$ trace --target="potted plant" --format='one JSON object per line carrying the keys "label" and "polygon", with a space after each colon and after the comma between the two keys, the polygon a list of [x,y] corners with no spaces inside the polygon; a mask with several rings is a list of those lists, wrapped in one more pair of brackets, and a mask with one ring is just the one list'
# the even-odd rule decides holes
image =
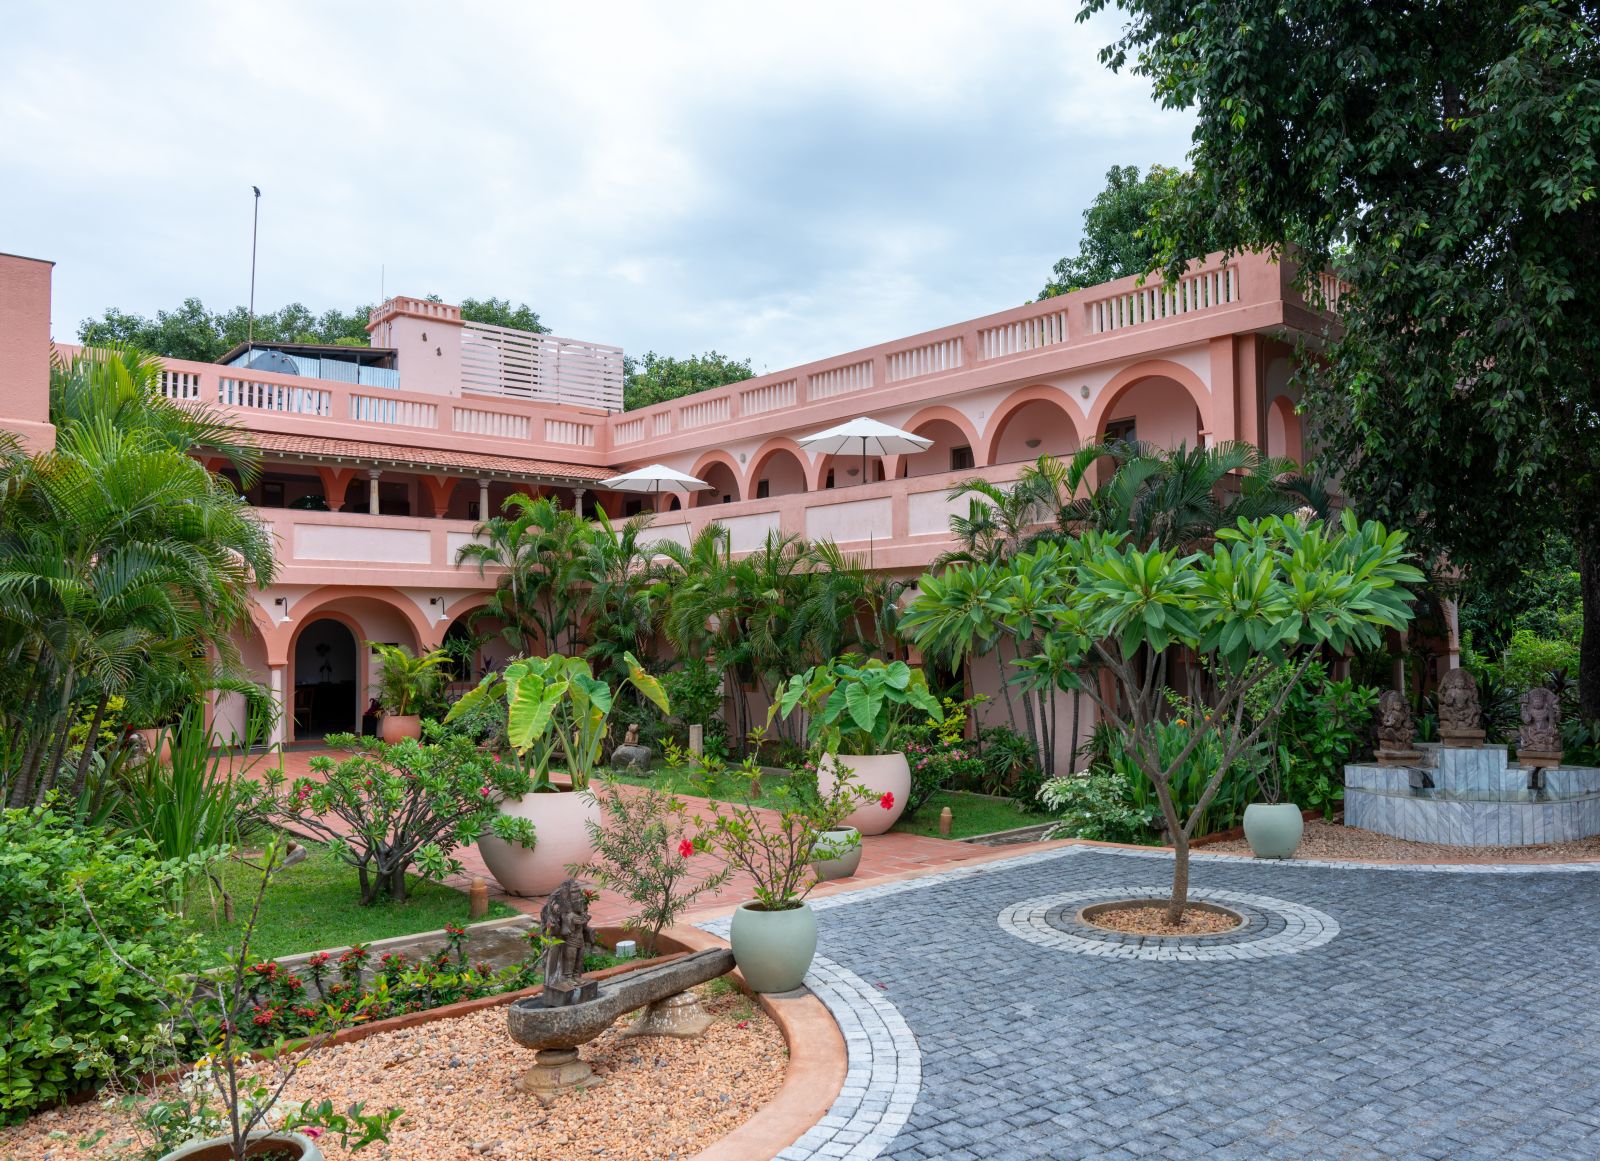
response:
{"label": "potted plant", "polygon": [[1278,746],[1272,754],[1258,757],[1255,762],[1255,776],[1261,799],[1246,806],[1243,816],[1243,829],[1253,855],[1265,859],[1284,859],[1293,857],[1302,836],[1304,824],[1300,807],[1294,803],[1281,801],[1284,775],[1290,767],[1292,759],[1287,747]]}
{"label": "potted plant", "polygon": [[870,789],[877,802],[864,804],[841,821],[867,835],[883,834],[899,819],[911,792],[911,771],[902,747],[911,727],[925,720],[943,721],[944,711],[938,699],[929,691],[923,671],[898,660],[890,663],[847,656],[816,666],[780,685],[777,709],[786,716],[803,707],[810,739],[824,751],[818,767],[819,789],[826,793],[840,777],[840,766],[847,766],[860,785]]}
{"label": "potted plant", "polygon": [[384,712],[380,727],[382,741],[393,743],[406,738],[421,738],[421,708],[438,695],[445,675],[442,667],[449,659],[444,650],[436,649],[421,655],[415,655],[402,646],[368,642],[368,646],[379,656],[379,675],[376,697]]}
{"label": "potted plant", "polygon": [[812,849],[811,865],[819,881],[829,881],[853,876],[859,867],[862,851],[860,831],[853,826],[841,825],[827,829],[819,836]]}
{"label": "potted plant", "polygon": [[[732,774],[742,791],[742,802],[726,803],[712,798],[708,805],[710,816],[692,841],[695,849],[713,849],[730,867],[750,877],[754,898],[740,904],[732,917],[730,939],[735,961],[750,988],[758,992],[785,992],[800,986],[815,954],[817,938],[816,916],[804,899],[820,880],[808,867],[822,835],[839,827],[849,814],[865,804],[888,813],[888,808],[874,802],[874,792],[844,774],[826,789],[816,789],[801,776],[768,789],[768,806],[758,806],[756,786],[762,769],[749,757]],[[713,775],[723,773],[719,763],[701,759],[701,779],[709,787]]]}
{"label": "potted plant", "polygon": [[[614,697],[608,683],[594,677],[587,659],[558,655],[514,660],[502,672],[491,674],[454,704],[445,720],[446,725],[488,704],[504,703],[511,763],[528,778],[528,792],[499,799],[500,818],[479,840],[479,848],[491,873],[507,892],[518,895],[547,895],[567,877],[566,866],[590,862],[594,852],[589,825],[600,823],[600,807],[593,795],[582,793],[599,767]],[[665,713],[669,712],[667,699],[659,683],[627,652],[628,682]],[[568,785],[557,785],[550,776],[557,761],[568,776]]]}
{"label": "potted plant", "polygon": [[[289,843],[275,837],[261,854],[261,883],[226,968],[187,980],[184,989],[166,1001],[164,1044],[171,1065],[162,1072],[176,1083],[144,1077],[121,1089],[134,1124],[150,1145],[143,1153],[167,1161],[321,1161],[324,1155],[316,1143],[325,1134],[350,1151],[384,1141],[401,1109],[368,1115],[358,1101],[341,1114],[328,1099],[314,1104],[282,1100],[283,1094],[308,1053],[320,1047],[336,1028],[331,1015],[309,1034],[291,1042],[281,1039],[257,1055],[244,1032],[251,1020],[259,974],[250,946],[260,919],[262,901],[274,875],[284,866]],[[98,930],[100,921],[80,887],[79,896]],[[149,980],[149,976],[112,950],[125,967]],[[340,1019],[361,1020],[364,1011],[359,1005]]]}

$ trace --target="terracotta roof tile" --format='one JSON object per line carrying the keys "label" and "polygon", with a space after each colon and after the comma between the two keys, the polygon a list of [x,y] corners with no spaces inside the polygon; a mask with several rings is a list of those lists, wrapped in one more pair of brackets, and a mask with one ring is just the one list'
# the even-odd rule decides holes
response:
{"label": "terracotta roof tile", "polygon": [[254,431],[252,440],[263,453],[362,460],[425,470],[456,472],[490,472],[503,475],[594,481],[611,477],[616,472],[609,468],[514,456],[488,454],[312,436]]}

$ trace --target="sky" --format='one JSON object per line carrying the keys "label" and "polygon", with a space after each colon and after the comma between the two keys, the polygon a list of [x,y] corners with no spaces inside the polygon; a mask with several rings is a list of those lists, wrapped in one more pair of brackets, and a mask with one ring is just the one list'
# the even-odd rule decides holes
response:
{"label": "sky", "polygon": [[1073,0],[759,3],[300,3],[0,3],[0,250],[54,260],[54,336],[74,339],[79,321],[112,306],[147,314],[197,295],[213,310],[245,303],[249,290],[252,184],[261,188],[256,305],[351,309],[390,293],[525,300],[558,335],[683,356],[712,348],[753,362],[757,374],[1015,306],[1036,295],[1057,258],[1076,250],[1084,211],[1113,164],[1183,164],[1193,120],[1155,105],[1145,79],[1110,73],[1095,57],[1121,26],[1116,13],[1079,25]]}

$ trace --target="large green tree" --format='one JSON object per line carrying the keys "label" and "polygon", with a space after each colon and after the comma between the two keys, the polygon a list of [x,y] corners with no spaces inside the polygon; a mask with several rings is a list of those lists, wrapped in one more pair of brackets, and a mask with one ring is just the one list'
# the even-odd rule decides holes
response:
{"label": "large green tree", "polygon": [[700,355],[682,358],[660,355],[651,350],[638,360],[628,357],[625,362],[624,410],[632,410],[752,378],[750,360],[736,360],[712,350]]}
{"label": "large green tree", "polygon": [[[1128,276],[1148,273],[1161,265],[1161,233],[1157,224],[1162,205],[1178,191],[1182,172],[1157,163],[1141,176],[1138,166],[1112,166],[1106,173],[1106,185],[1083,214],[1083,233],[1077,254],[1060,258],[1038,297],[1047,298]],[[1213,248],[1206,241],[1196,253],[1203,254]]]}
{"label": "large green tree", "polygon": [[[163,357],[212,363],[251,334],[248,308],[238,306],[224,312],[210,312],[199,298],[190,297],[174,310],[158,310],[153,318],[111,307],[98,317],[83,320],[77,329],[80,342],[101,347],[118,343]],[[364,346],[368,344],[367,324],[372,305],[361,305],[348,312],[332,309],[317,314],[299,302],[255,315],[253,334],[256,341]],[[460,303],[463,319],[541,333],[549,330],[526,303],[513,306],[508,300],[491,297],[483,299],[467,298]],[[427,297],[438,302],[436,294]]]}
{"label": "large green tree", "polygon": [[1123,36],[1103,54],[1108,64],[1150,76],[1163,105],[1196,111],[1192,170],[1161,225],[1168,272],[1177,273],[1203,234],[1235,247],[1268,247],[1296,257],[1303,272],[1332,268],[1349,284],[1321,357],[1302,361],[1312,429],[1361,509],[1412,530],[1427,559],[1451,561],[1480,585],[1508,584],[1554,528],[1572,539],[1577,550],[1585,613],[1579,697],[1584,715],[1600,718],[1600,264],[1593,258],[1600,243],[1600,9],[1595,3],[1488,0],[1372,5],[1289,0],[1237,0],[1221,5],[1172,0],[1085,0],[1081,18],[1117,4],[1129,15]]}

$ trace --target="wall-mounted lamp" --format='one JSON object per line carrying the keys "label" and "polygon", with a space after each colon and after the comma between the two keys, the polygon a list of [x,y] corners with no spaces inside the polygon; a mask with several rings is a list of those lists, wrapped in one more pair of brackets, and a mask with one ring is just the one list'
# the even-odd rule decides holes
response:
{"label": "wall-mounted lamp", "polygon": [[278,613],[279,624],[289,623],[291,620],[288,609],[288,598],[284,596],[279,596],[274,599],[274,605]]}
{"label": "wall-mounted lamp", "polygon": [[437,611],[433,615],[434,622],[438,623],[444,621],[446,617],[446,612],[444,606],[445,602],[443,596],[433,596],[429,598],[429,606]]}
{"label": "wall-mounted lamp", "polygon": [[846,474],[852,477],[856,476],[860,474],[860,469],[854,467],[847,469]]}
{"label": "wall-mounted lamp", "polygon": [[1038,438],[1033,438],[1025,441],[1025,446],[1030,449],[1036,449],[1041,445],[1042,440]]}
{"label": "wall-mounted lamp", "polygon": [[1090,388],[1087,384],[1081,386],[1080,390],[1082,398],[1087,399],[1089,398],[1091,393]]}

